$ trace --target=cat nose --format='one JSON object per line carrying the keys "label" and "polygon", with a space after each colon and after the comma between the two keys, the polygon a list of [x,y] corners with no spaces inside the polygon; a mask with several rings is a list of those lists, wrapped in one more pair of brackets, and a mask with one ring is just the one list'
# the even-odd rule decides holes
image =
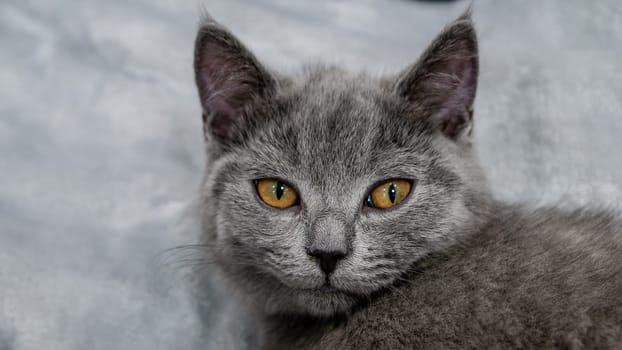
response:
{"label": "cat nose", "polygon": [[335,270],[339,261],[345,257],[349,253],[348,228],[344,220],[336,215],[332,214],[318,215],[311,228],[309,246],[307,246],[307,251],[308,255],[317,259],[321,269],[327,276]]}
{"label": "cat nose", "polygon": [[313,248],[308,251],[309,255],[318,259],[321,270],[327,275],[328,275],[334,271],[339,260],[343,259],[346,255],[346,251],[336,250],[332,250],[330,251],[314,249]]}

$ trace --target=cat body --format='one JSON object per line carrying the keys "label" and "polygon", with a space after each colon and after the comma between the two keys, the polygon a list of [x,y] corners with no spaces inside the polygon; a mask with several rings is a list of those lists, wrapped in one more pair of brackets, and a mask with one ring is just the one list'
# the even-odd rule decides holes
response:
{"label": "cat body", "polygon": [[473,107],[478,76],[477,39],[468,13],[449,25],[414,64],[394,76],[375,77],[365,73],[353,74],[336,67],[315,66],[290,77],[269,71],[227,30],[209,18],[203,23],[197,37],[195,55],[196,81],[202,106],[207,159],[202,189],[202,240],[207,258],[247,304],[257,321],[261,346],[266,349],[574,348],[622,348],[622,224],[607,214],[579,211],[574,213],[506,205],[493,199],[478,160],[473,133]]}
{"label": "cat body", "polygon": [[422,259],[390,290],[372,297],[350,316],[330,320],[273,317],[264,320],[267,349],[583,349],[622,349],[622,254],[622,226],[609,215],[589,212],[561,212],[554,209],[532,209],[498,203],[494,214],[480,232],[445,252]]}

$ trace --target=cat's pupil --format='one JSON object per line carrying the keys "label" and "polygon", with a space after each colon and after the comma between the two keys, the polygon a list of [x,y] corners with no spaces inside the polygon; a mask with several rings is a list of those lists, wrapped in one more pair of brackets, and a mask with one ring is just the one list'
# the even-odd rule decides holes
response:
{"label": "cat's pupil", "polygon": [[392,183],[389,187],[388,190],[389,200],[390,198],[391,203],[395,203],[395,202],[397,195],[397,190],[396,185]]}
{"label": "cat's pupil", "polygon": [[279,201],[281,199],[283,195],[285,190],[285,186],[280,182],[277,181],[275,184],[275,189],[274,189],[276,197]]}

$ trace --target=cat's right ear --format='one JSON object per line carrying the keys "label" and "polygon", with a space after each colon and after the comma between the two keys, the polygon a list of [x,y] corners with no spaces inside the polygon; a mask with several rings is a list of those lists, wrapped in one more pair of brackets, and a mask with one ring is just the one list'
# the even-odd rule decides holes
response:
{"label": "cat's right ear", "polygon": [[417,63],[410,67],[399,79],[396,86],[397,93],[416,107],[416,113],[426,117],[439,130],[446,136],[455,140],[464,135],[470,135],[473,121],[473,105],[476,91],[478,74],[478,54],[476,33],[471,18],[469,9],[465,14],[449,25],[433,42],[424,53]]}
{"label": "cat's right ear", "polygon": [[203,112],[203,127],[206,138],[214,137],[219,143],[228,144],[235,141],[236,135],[239,135],[244,127],[244,110],[261,99],[267,98],[274,92],[275,81],[271,76],[261,65],[249,50],[242,45],[240,41],[222,26],[208,17],[203,20],[195,42],[194,64],[195,78]]}

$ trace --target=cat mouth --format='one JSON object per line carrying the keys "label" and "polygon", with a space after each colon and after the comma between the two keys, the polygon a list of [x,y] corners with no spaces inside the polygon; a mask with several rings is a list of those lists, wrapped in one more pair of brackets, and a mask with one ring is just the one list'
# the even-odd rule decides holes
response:
{"label": "cat mouth", "polygon": [[345,292],[340,290],[329,284],[325,284],[319,287],[310,288],[306,288],[300,289],[301,291],[308,292],[316,294],[328,294],[345,293]]}
{"label": "cat mouth", "polygon": [[329,293],[327,294],[334,293],[342,293],[344,292],[340,290],[329,284],[325,284],[320,287],[315,289],[317,292],[324,293]]}
{"label": "cat mouth", "polygon": [[340,289],[334,286],[329,283],[326,283],[322,285],[322,286],[314,288],[304,289],[304,291],[314,293],[312,294],[332,295],[337,294],[355,296],[355,293],[354,293]]}

